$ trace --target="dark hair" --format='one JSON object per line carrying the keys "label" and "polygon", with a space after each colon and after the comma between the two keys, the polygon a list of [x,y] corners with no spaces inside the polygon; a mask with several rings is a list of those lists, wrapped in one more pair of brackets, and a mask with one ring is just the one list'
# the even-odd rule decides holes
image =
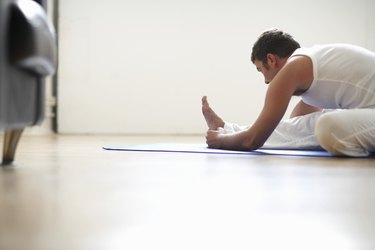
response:
{"label": "dark hair", "polygon": [[280,57],[280,58],[284,58],[292,54],[296,49],[300,48],[300,44],[296,41],[295,41],[291,35],[280,30],[276,29],[272,29],[273,30],[264,31],[255,43],[252,49],[251,60],[254,63],[255,60],[259,60],[266,64],[267,64],[267,54],[269,53],[274,54]]}

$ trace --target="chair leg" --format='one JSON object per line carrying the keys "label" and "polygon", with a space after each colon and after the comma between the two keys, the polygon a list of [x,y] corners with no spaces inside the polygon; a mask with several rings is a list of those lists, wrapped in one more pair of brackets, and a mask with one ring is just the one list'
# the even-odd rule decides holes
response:
{"label": "chair leg", "polygon": [[16,150],[19,140],[24,129],[22,128],[23,129],[18,129],[5,131],[4,136],[3,154],[2,165],[7,165],[11,164],[14,160]]}

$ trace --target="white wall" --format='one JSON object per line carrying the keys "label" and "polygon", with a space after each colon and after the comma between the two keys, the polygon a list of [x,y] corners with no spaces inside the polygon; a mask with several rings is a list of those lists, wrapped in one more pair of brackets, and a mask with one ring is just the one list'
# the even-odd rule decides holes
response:
{"label": "white wall", "polygon": [[58,100],[58,117],[59,131],[63,133],[114,133],[129,134],[136,133],[177,134],[205,133],[206,128],[200,110],[200,99],[202,95],[208,95],[212,105],[225,119],[243,124],[252,123],[256,118],[262,106],[266,86],[261,75],[257,72],[249,60],[252,44],[263,30],[273,27],[278,27],[292,34],[304,47],[319,43],[345,42],[359,45],[375,50],[374,41],[375,20],[373,16],[374,4],[372,0],[282,0],[256,1],[246,0],[64,0],[60,2],[59,38],[60,54]]}

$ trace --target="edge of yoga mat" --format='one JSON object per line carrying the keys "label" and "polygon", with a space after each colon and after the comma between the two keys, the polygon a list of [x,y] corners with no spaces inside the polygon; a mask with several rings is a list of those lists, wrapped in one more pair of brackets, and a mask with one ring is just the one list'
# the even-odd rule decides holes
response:
{"label": "edge of yoga mat", "polygon": [[251,155],[272,155],[295,156],[322,157],[332,157],[332,155],[326,151],[319,150],[285,149],[260,149],[252,151],[238,151],[217,149],[213,149],[209,148],[204,144],[192,144],[170,143],[158,143],[154,144],[135,145],[125,146],[106,146],[102,148],[106,150],[117,151],[126,151],[149,152],[159,152],[182,153],[192,153],[215,154],[228,154]]}

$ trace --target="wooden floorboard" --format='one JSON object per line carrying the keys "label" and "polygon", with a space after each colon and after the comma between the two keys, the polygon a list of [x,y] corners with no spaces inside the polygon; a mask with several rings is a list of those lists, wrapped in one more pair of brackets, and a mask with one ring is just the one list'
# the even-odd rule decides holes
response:
{"label": "wooden floorboard", "polygon": [[165,142],[204,143],[203,137],[105,136],[84,136],[55,135],[51,136],[26,136],[21,139],[14,166],[0,168],[0,250],[47,250],[60,249],[69,250],[124,249],[128,250],[145,249],[291,249],[354,249],[375,249],[375,159],[348,159],[280,156],[238,155],[219,155],[172,153],[118,152],[102,150],[101,146],[116,145],[127,145]]}

